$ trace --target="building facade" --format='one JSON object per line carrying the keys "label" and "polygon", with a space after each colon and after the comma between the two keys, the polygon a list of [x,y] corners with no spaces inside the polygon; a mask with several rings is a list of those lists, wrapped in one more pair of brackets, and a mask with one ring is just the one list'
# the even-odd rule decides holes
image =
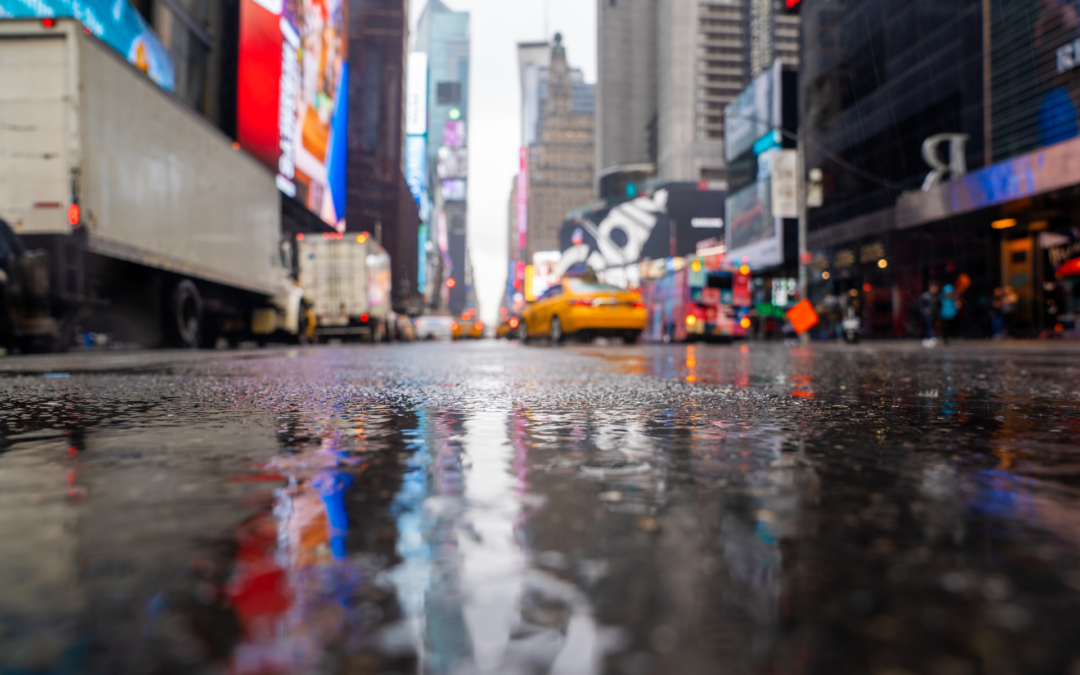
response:
{"label": "building facade", "polygon": [[723,148],[723,108],[734,100],[751,79],[767,69],[777,60],[797,69],[799,58],[799,16],[783,12],[784,0],[609,0],[598,3],[599,63],[598,85],[597,180],[627,164],[640,173],[651,163],[656,167],[657,181],[708,181],[714,188],[725,189],[727,174]]}
{"label": "building facade", "polygon": [[861,308],[865,332],[875,336],[920,336],[926,331],[916,300],[923,292],[949,285],[961,296],[960,332],[970,336],[1075,334],[1080,288],[1067,264],[1080,253],[1080,172],[1073,168],[1080,159],[1080,76],[1075,66],[1080,28],[1053,4],[1030,0],[1002,3],[961,0],[946,4],[921,0],[899,5],[879,0],[860,0],[841,8],[823,0],[804,0],[802,11],[806,34],[801,88],[804,123],[809,137],[807,167],[821,169],[824,179],[824,205],[810,211],[813,297],[851,296]]}
{"label": "building facade", "polygon": [[527,150],[527,226],[524,259],[529,262],[537,252],[559,251],[559,233],[567,213],[588,203],[593,197],[594,150],[593,86],[581,81],[580,72],[571,72],[561,37],[557,34],[551,50],[550,65],[539,85],[539,100],[542,107],[537,123],[536,142]]}
{"label": "building facade", "polygon": [[467,218],[468,145],[467,141],[470,43],[470,15],[466,12],[456,12],[439,0],[430,0],[420,16],[413,52],[427,54],[426,135],[424,142],[426,188],[432,207],[422,206],[421,211],[430,213],[426,242],[421,243],[437,258],[428,267],[432,272],[426,304],[429,311],[459,314],[467,305]]}
{"label": "building facade", "polygon": [[397,312],[412,314],[420,312],[421,303],[418,288],[418,211],[403,174],[404,124],[404,97],[408,28],[407,0],[349,0],[347,57],[349,61],[346,183],[346,227],[349,232],[369,232],[377,238],[390,256],[392,267],[392,303]]}
{"label": "building facade", "polygon": [[657,79],[658,73],[656,20],[659,0],[622,0],[618,2],[598,2],[598,77],[596,85],[596,181],[600,195],[604,197],[603,177],[612,173],[630,170],[646,173],[654,172],[657,159],[657,116],[658,112]]}

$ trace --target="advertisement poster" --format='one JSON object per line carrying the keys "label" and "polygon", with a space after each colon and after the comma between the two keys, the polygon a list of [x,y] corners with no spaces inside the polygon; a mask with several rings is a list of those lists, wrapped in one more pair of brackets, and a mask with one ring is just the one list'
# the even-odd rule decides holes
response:
{"label": "advertisement poster", "polygon": [[237,98],[237,138],[243,148],[276,173],[278,188],[339,229],[344,230],[346,127],[348,108],[348,66],[345,59],[347,46],[345,4],[340,0],[300,0],[286,4],[283,0],[240,0],[240,29]]}
{"label": "advertisement poster", "polygon": [[993,128],[993,161],[997,162],[1042,147],[1049,146],[1080,135],[1080,3],[1076,0],[1018,0],[1014,2],[994,3],[992,20]]}
{"label": "advertisement poster", "polygon": [[101,0],[0,0],[0,18],[74,18],[79,20],[87,30],[124,57],[159,86],[170,92],[174,90],[174,67],[172,57],[136,9],[128,1]]}
{"label": "advertisement poster", "polygon": [[428,76],[428,54],[421,52],[414,52],[409,54],[407,64],[408,69],[406,91],[406,135],[425,135],[427,131],[427,98]]}
{"label": "advertisement poster", "polygon": [[747,86],[735,101],[724,108],[725,149],[725,159],[730,163],[747,151],[753,148],[755,141],[769,133],[772,129],[780,126],[782,121],[781,98],[782,64],[778,59],[770,69],[762,73]]}
{"label": "advertisement poster", "polygon": [[517,202],[516,206],[519,243],[519,250],[523,252],[527,249],[528,205],[528,147],[522,147],[519,152],[519,172],[517,176]]}
{"label": "advertisement poster", "polygon": [[425,198],[427,182],[426,153],[426,137],[411,135],[406,137],[405,150],[405,179],[414,198],[419,207]]}

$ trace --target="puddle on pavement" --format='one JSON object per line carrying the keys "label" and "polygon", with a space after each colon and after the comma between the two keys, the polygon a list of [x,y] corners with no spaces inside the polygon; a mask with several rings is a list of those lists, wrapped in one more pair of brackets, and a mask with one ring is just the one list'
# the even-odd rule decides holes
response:
{"label": "puddle on pavement", "polygon": [[[569,675],[738,672],[925,673],[1063,673],[1079,665],[1080,566],[1075,447],[1059,435],[1080,430],[1074,411],[1048,405],[1021,387],[1031,379],[1006,368],[986,379],[976,364],[954,363],[911,369],[867,360],[849,384],[851,364],[797,350],[765,362],[738,349],[673,348],[620,353],[602,387],[626,387],[627,396],[590,407],[574,388],[584,356],[569,350],[555,380],[531,375],[538,363],[487,367],[459,383],[435,377],[413,399],[325,389],[143,376],[117,396],[98,380],[76,377],[34,389],[0,411],[5,443],[0,466],[0,673],[393,673]],[[371,388],[392,384],[400,373],[370,375]]]}

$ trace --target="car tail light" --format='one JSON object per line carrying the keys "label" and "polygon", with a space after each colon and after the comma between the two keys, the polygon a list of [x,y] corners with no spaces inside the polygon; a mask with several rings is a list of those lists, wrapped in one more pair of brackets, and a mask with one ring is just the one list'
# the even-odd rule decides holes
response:
{"label": "car tail light", "polygon": [[516,328],[519,326],[519,322],[517,318],[514,318],[510,319],[509,324],[510,328]]}
{"label": "car tail light", "polygon": [[588,298],[586,299],[571,299],[568,303],[572,306],[592,306],[593,302],[593,298]]}
{"label": "car tail light", "polygon": [[631,306],[635,309],[644,309],[645,307],[644,303],[639,301],[637,302],[633,302]]}

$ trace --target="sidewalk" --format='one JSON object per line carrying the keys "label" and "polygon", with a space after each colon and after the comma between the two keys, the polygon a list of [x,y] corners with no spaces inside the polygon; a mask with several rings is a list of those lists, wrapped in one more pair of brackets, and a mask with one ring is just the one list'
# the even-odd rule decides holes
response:
{"label": "sidewalk", "polygon": [[812,342],[810,347],[827,351],[856,351],[870,353],[885,351],[894,352],[920,352],[924,353],[943,352],[963,352],[967,354],[983,354],[1014,353],[1028,355],[1041,353],[1054,354],[1080,354],[1080,340],[1021,340],[1017,339],[999,340],[953,340],[946,346],[940,339],[934,347],[924,347],[921,341],[917,339],[900,340],[896,339],[870,340],[862,340],[857,346],[840,341]]}

